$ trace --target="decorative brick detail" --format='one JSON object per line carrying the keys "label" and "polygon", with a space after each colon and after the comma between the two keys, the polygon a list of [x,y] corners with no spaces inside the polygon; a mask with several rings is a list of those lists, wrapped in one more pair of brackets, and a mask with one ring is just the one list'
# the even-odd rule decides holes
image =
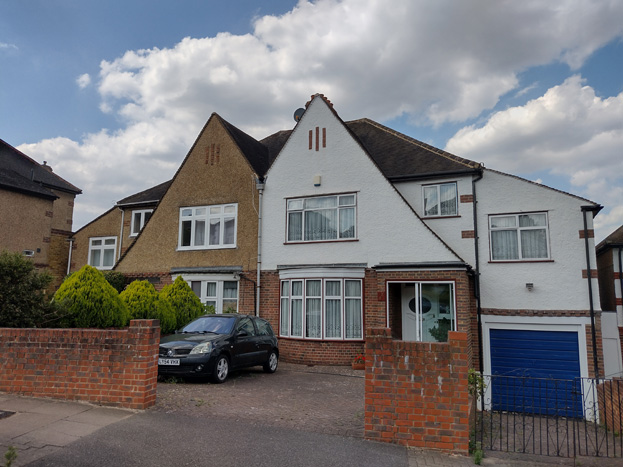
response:
{"label": "decorative brick detail", "polygon": [[469,195],[461,195],[460,198],[460,202],[463,203],[472,203],[474,202],[474,198],[472,194],[467,194]]}
{"label": "decorative brick detail", "polygon": [[158,320],[131,320],[129,328],[122,330],[75,329],[18,329],[0,328],[0,391],[35,397],[48,397],[70,400],[79,400],[105,405],[136,409],[145,409],[155,404],[156,396],[158,346],[160,334]]}
{"label": "decorative brick detail", "polygon": [[619,306],[622,305],[623,305],[623,299],[621,298],[616,298],[615,301],[615,305]]}
{"label": "decorative brick detail", "polygon": [[[595,269],[591,269],[591,278],[597,279],[598,277],[598,271]],[[588,278],[588,274],[586,269],[583,269],[582,272],[582,278],[584,279]]]}
{"label": "decorative brick detail", "polygon": [[390,328],[380,329],[369,329],[366,336],[365,401],[365,437],[370,440],[394,443],[409,447],[435,449],[464,455],[468,455],[469,433],[468,351],[468,334],[461,332],[449,332],[449,343],[429,343],[392,340]]}
{"label": "decorative brick detail", "polygon": [[[588,238],[594,238],[594,230],[592,229],[588,229]],[[584,230],[579,230],[579,238],[584,240],[585,236]]]}
{"label": "decorative brick detail", "polygon": [[74,201],[68,201],[68,206],[73,207],[74,207],[75,204]]}
{"label": "decorative brick detail", "polygon": [[46,217],[48,217],[52,218],[53,216],[53,211],[46,211],[45,214]]}
{"label": "decorative brick detail", "polygon": [[472,230],[461,231],[462,238],[472,239],[475,238],[475,232],[476,231]]}
{"label": "decorative brick detail", "polygon": [[43,240],[41,240],[45,243],[50,243],[51,241],[51,237],[43,237]]}
{"label": "decorative brick detail", "polygon": [[220,145],[218,144],[212,143],[205,148],[205,164],[214,165],[219,163],[220,155]]}

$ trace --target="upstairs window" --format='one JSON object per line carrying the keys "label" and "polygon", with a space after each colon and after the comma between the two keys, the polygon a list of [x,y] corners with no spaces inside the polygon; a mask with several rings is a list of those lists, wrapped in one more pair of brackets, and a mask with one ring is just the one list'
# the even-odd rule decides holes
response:
{"label": "upstairs window", "polygon": [[424,217],[430,217],[454,216],[458,215],[457,192],[457,183],[448,183],[433,185],[429,185],[423,186]]}
{"label": "upstairs window", "polygon": [[98,269],[110,269],[114,266],[115,260],[116,247],[117,237],[94,237],[89,239],[89,262],[88,264]]}
{"label": "upstairs window", "polygon": [[184,207],[180,209],[179,237],[178,248],[182,250],[214,249],[223,248],[235,248],[236,242],[237,204],[218,205],[194,207]]}
{"label": "upstairs window", "polygon": [[291,199],[287,201],[287,242],[309,242],[356,239],[356,194],[351,194]]}
{"label": "upstairs window", "polygon": [[131,236],[137,236],[143,228],[145,224],[151,216],[153,210],[149,209],[147,210],[136,210],[132,211]]}
{"label": "upstairs window", "polygon": [[546,260],[550,258],[548,240],[548,221],[546,213],[529,213],[525,214],[518,214],[489,216],[491,256],[491,261]]}

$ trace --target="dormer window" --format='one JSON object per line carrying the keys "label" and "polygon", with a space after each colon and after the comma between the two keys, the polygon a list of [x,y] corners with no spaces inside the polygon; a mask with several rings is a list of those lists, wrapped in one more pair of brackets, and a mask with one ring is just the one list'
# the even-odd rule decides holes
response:
{"label": "dormer window", "polygon": [[143,228],[146,223],[150,218],[153,211],[151,208],[146,210],[136,210],[132,211],[131,236],[133,237],[138,235]]}
{"label": "dormer window", "polygon": [[454,182],[423,186],[423,199],[424,217],[437,217],[454,216],[458,215],[458,207],[457,184]]}

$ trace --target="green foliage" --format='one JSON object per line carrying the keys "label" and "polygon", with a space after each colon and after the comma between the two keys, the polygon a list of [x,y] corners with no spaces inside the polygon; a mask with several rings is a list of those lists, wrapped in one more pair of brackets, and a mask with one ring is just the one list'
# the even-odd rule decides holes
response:
{"label": "green foliage", "polygon": [[64,315],[60,323],[65,327],[81,327],[85,328],[94,327],[98,328],[121,327],[126,326],[129,320],[129,315],[125,305],[120,298],[118,293],[106,280],[101,272],[90,265],[86,265],[78,271],[67,278],[62,284],[54,296],[54,300],[63,311]]}
{"label": "green foliage", "polygon": [[210,305],[206,304],[204,306],[204,314],[215,314],[216,312],[214,305]]}
{"label": "green foliage", "polygon": [[161,299],[169,302],[173,309],[176,316],[176,329],[180,329],[191,321],[205,313],[205,307],[190,287],[182,277],[178,276],[173,284],[165,286],[160,293]]}
{"label": "green foliage", "polygon": [[5,467],[10,467],[12,464],[17,458],[17,452],[14,446],[10,445],[12,446],[9,446],[5,454]]}
{"label": "green foliage", "polygon": [[483,377],[479,372],[472,368],[468,372],[468,388],[470,395],[479,395],[483,393],[486,389],[487,385]]}
{"label": "green foliage", "polygon": [[437,342],[448,342],[448,333],[451,328],[451,321],[447,318],[442,318],[437,321],[437,325],[429,330],[431,336],[435,338]]}
{"label": "green foliage", "polygon": [[49,311],[45,294],[45,290],[49,285],[52,279],[48,273],[41,273],[36,271],[34,264],[19,253],[11,253],[3,250],[0,254],[0,327],[35,327],[40,324],[44,317],[45,313]]}
{"label": "green foliage", "polygon": [[105,279],[120,293],[124,290],[126,283],[126,278],[122,273],[114,271],[104,271],[103,274]]}
{"label": "green foliage", "polygon": [[177,322],[175,314],[169,302],[160,298],[153,285],[147,281],[134,281],[120,294],[120,298],[125,304],[132,319],[160,319],[161,333],[169,333],[175,330]]}

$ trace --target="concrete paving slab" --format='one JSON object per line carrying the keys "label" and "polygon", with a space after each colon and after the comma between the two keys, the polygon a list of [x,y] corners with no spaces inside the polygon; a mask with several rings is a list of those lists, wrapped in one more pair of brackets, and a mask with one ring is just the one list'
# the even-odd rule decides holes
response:
{"label": "concrete paving slab", "polygon": [[94,425],[101,427],[114,423],[134,415],[136,412],[124,409],[109,408],[101,407],[95,407],[90,410],[74,415],[67,417],[68,421]]}
{"label": "concrete paving slab", "polygon": [[46,427],[34,430],[18,437],[14,438],[16,442],[39,448],[47,446],[53,446],[62,447],[67,445],[70,443],[80,439],[80,436],[66,434],[57,430],[54,423]]}
{"label": "concrete paving slab", "polygon": [[5,438],[13,439],[17,437],[30,432],[38,428],[44,427],[57,420],[59,418],[50,414],[42,414],[23,412],[18,412],[9,417],[0,419],[0,437]]}

